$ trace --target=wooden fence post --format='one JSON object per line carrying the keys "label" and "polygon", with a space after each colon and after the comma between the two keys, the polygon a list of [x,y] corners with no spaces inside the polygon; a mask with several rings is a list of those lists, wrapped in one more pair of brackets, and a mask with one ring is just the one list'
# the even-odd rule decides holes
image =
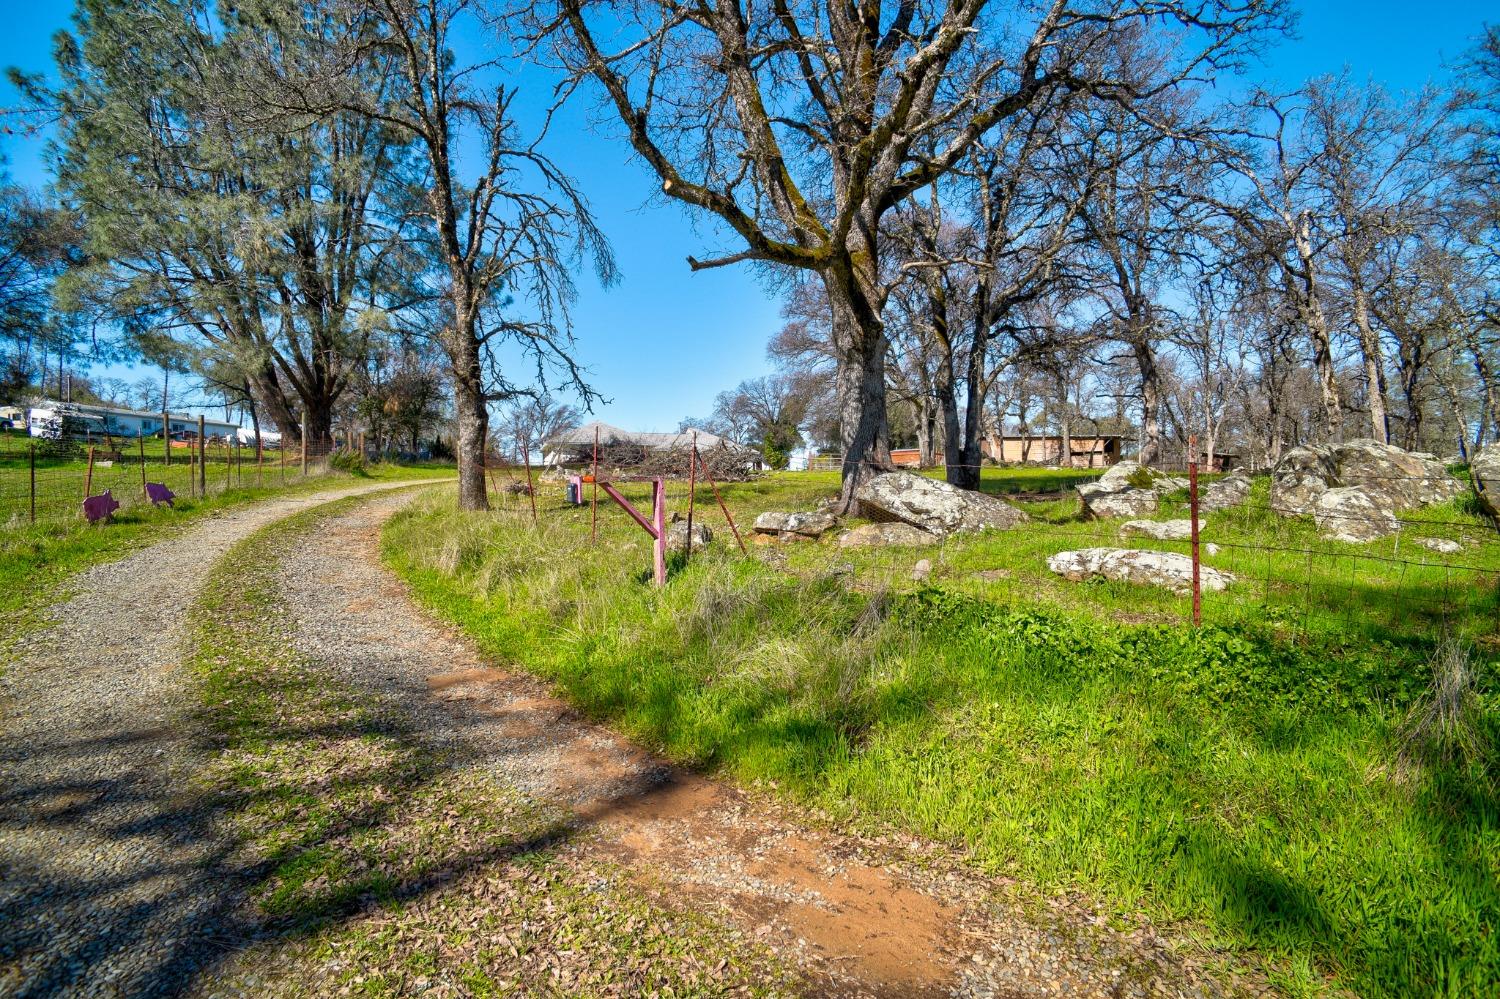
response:
{"label": "wooden fence post", "polygon": [[307,430],[305,417],[301,423],[301,474],[304,478],[307,473],[308,453]]}
{"label": "wooden fence post", "polygon": [[206,499],[206,460],[207,456],[205,432],[206,428],[204,416],[200,414],[198,421],[198,445],[199,465],[198,472],[199,496]]}

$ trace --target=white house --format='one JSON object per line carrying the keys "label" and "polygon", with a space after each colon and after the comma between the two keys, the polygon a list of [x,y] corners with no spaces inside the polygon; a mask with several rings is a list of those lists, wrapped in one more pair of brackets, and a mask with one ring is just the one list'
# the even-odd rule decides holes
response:
{"label": "white house", "polygon": [[[163,414],[99,405],[45,401],[30,409],[28,421],[31,437],[57,438],[63,433],[64,418],[73,421],[78,430],[88,435],[134,437],[159,435],[162,430]],[[170,433],[197,433],[198,417],[190,415],[168,413],[167,417]],[[205,434],[210,437],[225,437],[235,434],[239,428],[237,424],[205,417]]]}

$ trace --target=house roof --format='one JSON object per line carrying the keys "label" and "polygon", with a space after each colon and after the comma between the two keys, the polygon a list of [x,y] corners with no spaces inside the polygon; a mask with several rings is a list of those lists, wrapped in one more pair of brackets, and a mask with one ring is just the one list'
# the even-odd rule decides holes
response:
{"label": "house roof", "polygon": [[[50,400],[44,400],[32,405],[32,409],[103,415],[128,416],[151,419],[160,419],[162,415],[161,411],[152,412],[98,404],[70,402],[62,403]],[[175,413],[168,413],[168,419],[196,423],[197,415]],[[205,414],[205,423],[217,426],[236,427],[237,423],[213,418]]]}
{"label": "house roof", "polygon": [[602,446],[625,444],[664,449],[691,446],[696,432],[696,440],[700,449],[723,447],[730,450],[751,453],[752,449],[701,429],[691,428],[678,432],[664,433],[629,431],[598,421],[592,421],[579,427],[556,434],[543,443],[544,450],[552,451],[562,447],[592,447],[595,442],[595,431],[598,430],[598,443]]}

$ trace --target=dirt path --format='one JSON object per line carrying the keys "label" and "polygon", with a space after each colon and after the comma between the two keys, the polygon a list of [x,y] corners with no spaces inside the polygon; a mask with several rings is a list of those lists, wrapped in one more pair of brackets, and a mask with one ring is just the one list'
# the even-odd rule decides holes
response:
{"label": "dirt path", "polygon": [[[584,723],[536,681],[482,660],[471,644],[419,610],[377,559],[378,528],[408,497],[377,497],[333,515],[279,558],[291,642],[311,673],[398,705],[424,741],[453,750],[451,766],[491,774],[535,801],[571,814],[574,833],[550,847],[592,865],[614,866],[668,904],[707,913],[800,966],[817,994],[840,996],[1187,996],[1224,994],[1145,928],[1120,933],[1059,901],[1050,914],[1022,916],[991,883],[919,842],[872,842],[830,832],[813,818],[717,782],[677,772],[606,730]],[[0,686],[0,996],[166,994],[180,991],[204,969],[234,964],[238,992],[254,994],[263,963],[267,982],[298,981],[300,956],[267,939],[244,903],[242,862],[215,832],[189,778],[203,765],[203,750],[181,719],[191,689],[179,670],[183,617],[217,555],[261,526],[331,498],[327,494],[276,501],[199,524],[181,536],[80,576],[75,597],[51,610],[56,627],[29,636]],[[467,994],[461,978],[420,984],[433,994]]]}
{"label": "dirt path", "polygon": [[187,788],[200,756],[191,729],[180,722],[185,684],[178,672],[185,614],[214,563],[231,545],[275,520],[338,497],[407,486],[409,482],[335,490],[279,499],[203,519],[182,533],[116,562],[92,568],[71,580],[71,598],[48,609],[51,626],[20,638],[0,682],[0,995],[148,995],[172,992],[197,969],[216,960],[247,930],[236,918],[239,900],[222,845],[204,828],[202,802]]}
{"label": "dirt path", "polygon": [[1121,934],[1058,901],[1051,916],[1025,917],[998,902],[994,884],[941,859],[916,841],[885,845],[829,832],[815,821],[715,781],[676,771],[611,732],[583,721],[536,680],[486,663],[470,643],[413,606],[404,589],[378,562],[378,528],[402,501],[382,498],[361,505],[329,522],[318,543],[301,546],[283,562],[281,579],[296,617],[299,651],[346,682],[401,701],[438,743],[465,744],[472,754],[467,765],[496,768],[527,794],[571,808],[585,834],[558,848],[619,863],[671,900],[690,901],[794,958],[824,994],[853,996],[1218,995],[1224,990],[1186,965],[1146,928]]}

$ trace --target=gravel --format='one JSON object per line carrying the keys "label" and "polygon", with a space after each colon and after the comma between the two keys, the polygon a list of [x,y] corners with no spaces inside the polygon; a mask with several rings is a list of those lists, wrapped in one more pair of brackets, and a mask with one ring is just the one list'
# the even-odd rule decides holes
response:
{"label": "gravel", "polygon": [[215,516],[118,562],[94,567],[71,580],[72,597],[44,611],[50,625],[21,637],[11,647],[0,685],[0,995],[150,996],[177,993],[198,971],[241,943],[254,930],[245,917],[229,846],[213,835],[207,801],[193,787],[203,751],[184,712],[191,706],[190,686],[179,669],[186,614],[214,562],[233,544],[274,520],[339,496],[397,488],[403,483],[285,498]]}
{"label": "gravel", "polygon": [[[858,837],[782,801],[673,771],[646,752],[574,716],[535,679],[490,668],[467,639],[430,620],[377,562],[378,527],[407,497],[380,496],[330,517],[281,557],[279,575],[295,651],[317,672],[390,705],[454,767],[495,777],[558,814],[576,814],[581,834],[556,848],[581,860],[615,864],[674,904],[703,910],[804,968],[822,995],[873,995],[1194,997],[1257,994],[1264,986],[1208,973],[1144,925],[1112,928],[1079,903],[1059,901],[1043,913],[1014,904],[1004,888],[934,845],[906,836]],[[252,873],[215,831],[209,803],[191,790],[207,751],[185,719],[192,689],[178,669],[185,612],[218,556],[255,529],[333,497],[323,493],[231,513],[78,579],[76,597],[50,610],[55,626],[24,638],[0,690],[0,995],[160,995],[205,988],[220,994],[266,994],[257,981],[286,981],[288,955],[261,930],[243,889]],[[908,962],[941,969],[942,982],[912,976]],[[234,974],[194,977],[214,965]]]}

